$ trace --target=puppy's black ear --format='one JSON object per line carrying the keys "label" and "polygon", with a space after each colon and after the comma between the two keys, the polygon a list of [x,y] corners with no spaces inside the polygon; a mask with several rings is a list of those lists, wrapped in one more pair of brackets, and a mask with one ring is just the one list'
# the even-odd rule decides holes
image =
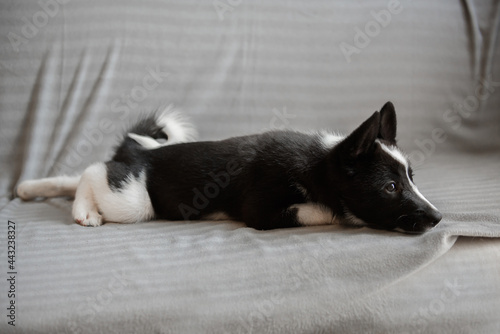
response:
{"label": "puppy's black ear", "polygon": [[391,144],[396,145],[396,139],[397,123],[395,109],[393,104],[389,100],[382,108],[380,112],[380,131],[377,137],[387,141]]}
{"label": "puppy's black ear", "polygon": [[380,130],[380,114],[377,110],[373,115],[364,122],[348,136],[339,144],[342,154],[347,158],[356,158],[361,155],[370,151],[370,150],[374,145]]}

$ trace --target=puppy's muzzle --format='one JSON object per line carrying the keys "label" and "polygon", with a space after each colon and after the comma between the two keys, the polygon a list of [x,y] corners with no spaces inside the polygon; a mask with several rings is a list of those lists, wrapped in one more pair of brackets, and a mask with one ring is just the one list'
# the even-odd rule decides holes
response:
{"label": "puppy's muzzle", "polygon": [[433,228],[440,222],[442,218],[442,214],[438,211],[432,208],[427,209],[418,209],[410,214],[401,216],[397,221],[397,227],[403,230],[408,233],[422,233],[428,230]]}

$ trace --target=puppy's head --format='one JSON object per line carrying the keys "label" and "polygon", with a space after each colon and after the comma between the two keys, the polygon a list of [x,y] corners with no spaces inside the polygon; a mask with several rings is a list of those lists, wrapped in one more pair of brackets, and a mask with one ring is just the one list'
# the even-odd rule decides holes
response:
{"label": "puppy's head", "polygon": [[442,217],[440,213],[418,190],[413,181],[413,174],[409,161],[396,146],[396,129],[397,125],[394,107],[391,102],[387,102],[380,111],[375,113],[348,136],[333,149],[331,158],[330,175],[340,198],[346,221],[357,224],[364,223],[375,228],[399,231],[409,233],[422,233],[432,228],[438,224]]}

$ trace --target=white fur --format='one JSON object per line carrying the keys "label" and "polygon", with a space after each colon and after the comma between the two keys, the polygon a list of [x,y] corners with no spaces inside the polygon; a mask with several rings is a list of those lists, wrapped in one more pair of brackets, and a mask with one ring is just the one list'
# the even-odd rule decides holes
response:
{"label": "white fur", "polygon": [[164,145],[160,144],[161,143],[151,137],[139,135],[134,133],[128,133],[129,137],[134,140],[142,146],[147,149],[154,149]]}
{"label": "white fur", "polygon": [[24,200],[31,200],[39,197],[74,196],[76,191],[77,186],[80,180],[80,176],[59,176],[57,177],[45,178],[37,180],[31,180],[23,181],[17,188],[16,192],[19,197]]}
{"label": "white fur", "polygon": [[332,148],[345,138],[344,136],[336,134],[331,133],[326,131],[323,131],[319,133],[322,145],[327,149],[331,149]]}
{"label": "white fur", "polygon": [[92,184],[95,179],[92,174],[92,170],[95,165],[86,169],[77,188],[75,198],[72,209],[73,219],[79,224],[85,226],[98,226],[102,224],[102,217],[99,213],[94,196],[94,192],[92,188]]}
{"label": "white fur", "polygon": [[438,211],[438,209],[423,196],[420,192],[416,186],[411,180],[409,177],[408,173],[408,169],[406,174],[410,184],[411,188],[411,190],[425,202],[431,207],[435,210]]}
{"label": "white fur", "polygon": [[408,160],[401,151],[394,146],[388,146],[384,144],[377,140],[377,141],[381,146],[382,150],[389,154],[393,158],[404,166],[406,171],[406,176],[410,185],[411,189],[414,193],[431,207],[435,210],[438,211],[436,207],[427,200],[420,192],[416,186],[412,181],[409,176],[409,165]]}
{"label": "white fur", "polygon": [[196,140],[197,136],[197,132],[193,125],[188,121],[187,117],[175,109],[172,104],[166,108],[159,117],[157,121],[158,125],[162,126],[164,132],[168,135],[168,139],[167,143],[168,145],[180,143],[189,142]]}
{"label": "white fur", "polygon": [[146,177],[143,171],[137,179],[131,175],[125,180],[120,189],[113,191],[109,186],[107,180],[107,171],[104,163],[96,163],[86,169],[78,186],[73,207],[73,214],[75,221],[84,226],[96,226],[101,225],[103,220],[106,221],[122,223],[133,223],[141,221],[150,220],[154,215],[154,211],[146,187]]}
{"label": "white fur", "polygon": [[297,215],[298,222],[302,225],[306,226],[321,225],[328,225],[337,223],[336,218],[330,209],[324,206],[317,203],[310,202],[308,203],[294,204],[289,208],[298,208]]}
{"label": "white fur", "polygon": [[408,170],[409,165],[407,159],[404,155],[397,147],[393,146],[388,146],[384,144],[377,139],[376,142],[381,145],[382,150],[389,154],[391,157],[400,163]]}
{"label": "white fur", "polygon": [[159,147],[181,143],[196,141],[197,136],[197,132],[193,125],[188,121],[187,117],[175,109],[173,105],[171,104],[163,110],[163,111],[158,117],[156,121],[159,126],[162,127],[162,131],[167,134],[169,140],[163,142],[147,136],[140,135],[133,133],[128,133],[128,136],[133,139],[142,146],[147,149],[155,149]]}

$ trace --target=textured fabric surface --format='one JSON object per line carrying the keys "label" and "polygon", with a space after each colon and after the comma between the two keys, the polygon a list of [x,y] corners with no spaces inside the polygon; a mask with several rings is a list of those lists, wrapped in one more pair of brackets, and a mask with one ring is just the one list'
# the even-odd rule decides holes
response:
{"label": "textured fabric surface", "polygon": [[[69,1],[44,0],[0,2],[0,221],[4,227],[0,229],[0,333],[179,333],[302,332],[445,333],[498,332],[500,328],[500,132],[499,1],[371,1],[365,4],[351,1]],[[198,128],[201,139],[218,139],[275,128],[328,129],[348,133],[388,100],[395,102],[399,124],[398,141],[415,165],[415,180],[422,193],[443,212],[444,219],[435,229],[421,236],[332,226],[258,232],[235,222],[150,222],[131,225],[107,224],[97,228],[84,228],[71,222],[71,202],[63,198],[25,203],[11,196],[20,180],[80,172],[90,163],[108,158],[120,132],[139,115],[172,103],[184,110]],[[8,325],[7,225],[8,219],[16,223],[16,328]]]}

